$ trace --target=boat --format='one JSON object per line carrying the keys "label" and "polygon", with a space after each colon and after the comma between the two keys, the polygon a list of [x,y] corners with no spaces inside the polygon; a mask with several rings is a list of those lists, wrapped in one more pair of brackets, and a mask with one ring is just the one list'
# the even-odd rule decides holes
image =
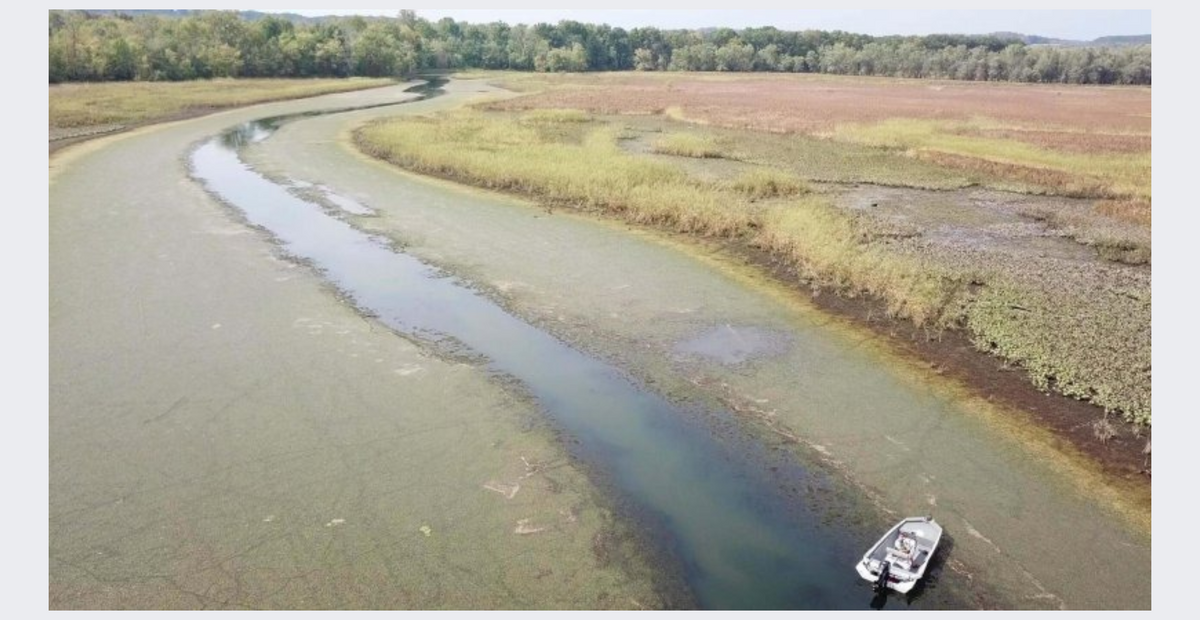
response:
{"label": "boat", "polygon": [[923,576],[936,551],[943,532],[942,527],[930,516],[905,518],[893,527],[873,546],[868,550],[856,567],[860,577],[874,584],[875,591],[882,591],[886,588],[902,593],[910,592]]}

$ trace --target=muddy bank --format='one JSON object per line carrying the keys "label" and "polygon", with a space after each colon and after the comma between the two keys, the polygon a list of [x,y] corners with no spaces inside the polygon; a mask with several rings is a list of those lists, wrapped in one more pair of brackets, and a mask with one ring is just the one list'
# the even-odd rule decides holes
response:
{"label": "muddy bank", "polygon": [[1024,371],[974,347],[966,333],[958,330],[928,330],[916,328],[907,320],[889,318],[885,303],[864,296],[850,297],[830,293],[816,294],[804,286],[802,277],[791,264],[746,242],[721,242],[706,240],[699,242],[763,270],[784,285],[794,288],[822,310],[847,319],[873,331],[892,346],[920,360],[937,374],[959,382],[989,401],[998,403],[1028,416],[1028,421],[1049,431],[1062,442],[1060,448],[1085,454],[1114,479],[1136,488],[1148,507],[1150,499],[1150,461],[1144,450],[1149,439],[1149,430],[1122,423],[1113,417],[1118,434],[1102,442],[1091,424],[1105,417],[1103,409],[1090,403],[1039,390],[1030,383]]}

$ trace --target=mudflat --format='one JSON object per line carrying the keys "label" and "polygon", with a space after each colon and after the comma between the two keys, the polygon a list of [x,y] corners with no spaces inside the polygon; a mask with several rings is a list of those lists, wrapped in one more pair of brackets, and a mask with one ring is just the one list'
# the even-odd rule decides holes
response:
{"label": "mudflat", "polygon": [[277,114],[405,100],[402,86],[249,108],[146,130],[65,150],[50,160],[50,320],[49,603],[51,608],[363,608],[653,607],[664,603],[642,559],[631,550],[607,506],[521,393],[491,379],[469,361],[439,358],[355,312],[305,267],[281,259],[277,249],[189,180],[183,155],[190,145],[237,122]]}

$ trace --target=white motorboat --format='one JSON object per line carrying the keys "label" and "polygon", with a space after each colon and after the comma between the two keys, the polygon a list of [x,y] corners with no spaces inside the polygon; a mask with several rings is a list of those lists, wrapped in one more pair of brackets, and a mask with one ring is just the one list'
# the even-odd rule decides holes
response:
{"label": "white motorboat", "polygon": [[902,520],[884,535],[863,557],[856,567],[861,578],[873,583],[877,591],[887,588],[903,593],[909,592],[923,576],[938,546],[943,530],[931,517],[911,517]]}

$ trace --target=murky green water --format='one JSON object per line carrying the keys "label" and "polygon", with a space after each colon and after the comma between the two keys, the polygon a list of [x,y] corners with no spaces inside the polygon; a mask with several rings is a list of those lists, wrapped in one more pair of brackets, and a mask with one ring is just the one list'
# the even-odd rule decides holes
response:
{"label": "murky green water", "polygon": [[[249,222],[268,231],[289,255],[311,264],[363,311],[400,332],[457,352],[483,356],[493,372],[517,380],[561,429],[573,451],[601,475],[624,508],[645,531],[654,553],[679,572],[699,605],[712,608],[864,608],[873,600],[865,583],[860,582],[851,567],[875,534],[830,517],[826,506],[786,492],[786,486],[829,489],[836,486],[822,472],[806,470],[790,459],[779,459],[750,438],[725,432],[716,440],[711,424],[738,425],[726,411],[694,416],[637,383],[618,368],[583,353],[510,314],[463,282],[366,234],[252,170],[238,158],[239,146],[268,138],[276,122],[243,125],[198,147],[191,156],[192,174],[214,194],[243,213]],[[771,344],[769,335],[750,331],[735,335],[750,348],[741,355]],[[723,344],[702,339],[688,352],[701,355]],[[953,604],[951,595],[943,590],[938,604]]]}

